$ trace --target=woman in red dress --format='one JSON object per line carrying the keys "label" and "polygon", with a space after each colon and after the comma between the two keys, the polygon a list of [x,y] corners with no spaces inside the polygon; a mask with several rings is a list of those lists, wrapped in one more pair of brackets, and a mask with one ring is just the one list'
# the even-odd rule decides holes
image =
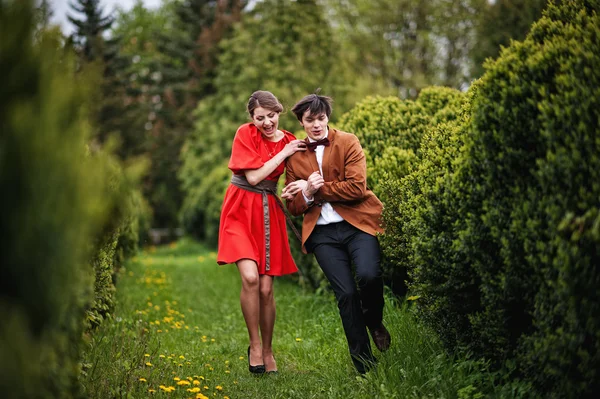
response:
{"label": "woman in red dress", "polygon": [[284,212],[277,203],[276,192],[278,179],[284,171],[286,158],[298,151],[306,151],[304,140],[298,140],[289,132],[278,129],[279,114],[283,111],[283,106],[271,92],[257,91],[248,99],[247,110],[253,122],[239,126],[233,141],[231,158],[228,166],[233,172],[232,180],[225,195],[221,213],[217,262],[221,264],[236,263],[242,282],[240,301],[250,340],[248,351],[249,371],[255,373],[276,372],[277,368],[272,349],[272,338],[276,312],[273,291],[273,277],[298,272],[289,248]]}

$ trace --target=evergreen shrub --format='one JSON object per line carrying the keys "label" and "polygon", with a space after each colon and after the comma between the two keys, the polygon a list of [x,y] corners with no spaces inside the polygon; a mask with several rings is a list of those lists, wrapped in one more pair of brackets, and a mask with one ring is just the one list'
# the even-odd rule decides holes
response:
{"label": "evergreen shrub", "polygon": [[9,1],[0,3],[0,106],[2,130],[0,142],[0,205],[3,215],[0,219],[0,343],[0,390],[9,394],[11,398],[70,398],[83,396],[79,384],[81,338],[85,329],[98,324],[111,308],[114,288],[115,250],[120,234],[134,207],[124,205],[123,197],[131,188],[123,177],[121,168],[109,151],[92,150],[88,145],[91,132],[88,109],[93,77],[84,72],[76,73],[77,65],[69,50],[64,48],[59,30],[43,31],[33,39],[32,3],[28,1]]}
{"label": "evergreen shrub", "polygon": [[93,277],[88,262],[94,240],[105,220],[112,196],[108,186],[106,158],[86,153],[86,141],[90,130],[83,107],[89,94],[84,76],[75,74],[76,63],[62,50],[59,32],[46,33],[36,40],[32,37],[32,8],[29,1],[0,2],[0,117],[2,133],[0,141],[0,206],[3,215],[0,219],[0,337],[0,390],[14,398],[69,398],[78,396],[79,352],[85,317],[85,307],[91,299]]}
{"label": "evergreen shrub", "polygon": [[357,135],[366,154],[367,162],[368,185],[382,201],[384,205],[383,219],[387,232],[379,238],[384,256],[383,268],[387,282],[396,294],[404,294],[406,289],[407,267],[410,263],[407,245],[409,235],[406,225],[412,218],[412,210],[407,209],[408,192],[400,190],[402,178],[410,173],[419,163],[422,156],[421,145],[424,136],[432,134],[439,125],[456,119],[465,95],[454,89],[442,87],[430,87],[422,90],[416,100],[404,100],[394,97],[368,97],[341,118],[340,129]]}
{"label": "evergreen shrub", "polygon": [[598,209],[600,205],[600,21],[600,1],[566,0],[557,5],[551,4],[523,42],[513,42],[496,61],[489,62],[472,105],[472,117],[463,128],[464,146],[458,152],[453,169],[426,200],[417,213],[419,230],[411,240],[415,250],[415,288],[422,313],[451,349],[467,350],[477,356],[482,356],[534,385],[543,396],[572,398],[591,397],[600,390],[600,294],[600,242]]}

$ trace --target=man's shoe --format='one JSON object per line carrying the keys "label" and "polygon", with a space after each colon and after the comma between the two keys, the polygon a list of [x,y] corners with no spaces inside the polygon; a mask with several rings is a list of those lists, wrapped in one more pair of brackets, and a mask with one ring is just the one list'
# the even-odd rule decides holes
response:
{"label": "man's shoe", "polygon": [[369,329],[374,342],[379,351],[383,352],[389,349],[391,342],[391,337],[388,331],[382,323],[377,328],[373,329]]}

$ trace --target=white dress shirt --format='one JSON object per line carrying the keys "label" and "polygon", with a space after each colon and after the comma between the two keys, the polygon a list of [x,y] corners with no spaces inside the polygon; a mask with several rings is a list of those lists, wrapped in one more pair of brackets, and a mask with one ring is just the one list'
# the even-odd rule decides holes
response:
{"label": "white dress shirt", "polygon": [[[321,207],[322,207],[320,215],[316,223],[318,225],[327,225],[327,224],[340,222],[344,220],[333,208],[329,202],[323,202]],[[321,175],[323,175],[322,166],[323,156],[325,147],[324,145],[320,145],[315,148],[315,152],[317,161]],[[302,191],[305,201],[309,204],[313,202],[308,200]],[[309,141],[312,142],[316,141],[309,137]],[[325,139],[328,135],[328,128],[325,135]]]}

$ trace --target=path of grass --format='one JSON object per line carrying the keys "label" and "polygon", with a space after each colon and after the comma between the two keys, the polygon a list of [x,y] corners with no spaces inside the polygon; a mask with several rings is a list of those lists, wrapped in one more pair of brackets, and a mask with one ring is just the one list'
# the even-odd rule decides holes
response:
{"label": "path of grass", "polygon": [[331,295],[318,296],[301,290],[297,285],[284,279],[276,279],[275,290],[278,314],[275,329],[274,348],[280,374],[256,377],[249,373],[245,356],[248,340],[239,304],[240,280],[235,266],[217,267],[214,253],[186,239],[168,246],[142,252],[128,263],[118,282],[117,305],[113,319],[108,321],[90,338],[85,357],[84,385],[90,398],[125,397],[129,398],[158,397],[183,398],[411,398],[459,398],[479,397],[478,389],[494,390],[476,363],[465,361],[454,363],[443,354],[440,346],[430,334],[414,320],[409,309],[393,305],[389,298],[386,303],[385,320],[393,338],[392,348],[384,354],[375,352],[380,361],[377,370],[362,378],[353,371],[336,306]]}

